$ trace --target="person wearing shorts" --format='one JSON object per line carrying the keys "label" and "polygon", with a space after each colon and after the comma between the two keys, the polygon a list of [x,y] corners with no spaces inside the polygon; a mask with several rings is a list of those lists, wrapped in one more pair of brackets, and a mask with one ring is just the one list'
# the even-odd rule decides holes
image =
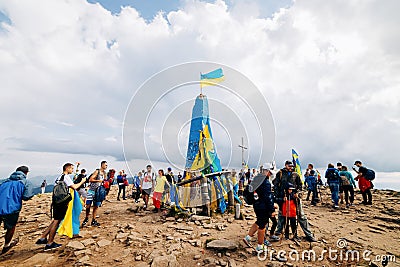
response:
{"label": "person wearing shorts", "polygon": [[91,226],[100,226],[100,224],[96,219],[96,218],[98,207],[100,207],[102,203],[94,201],[94,198],[96,190],[101,184],[106,177],[106,170],[108,166],[106,161],[102,161],[100,165],[100,169],[96,169],[96,171],[90,176],[89,180],[90,184],[89,185],[89,189],[87,193],[86,204],[86,216],[82,224],[82,227],[86,225],[87,224],[89,220],[90,210],[91,206],[93,206],[93,215],[92,219]]}
{"label": "person wearing shorts", "polygon": [[155,184],[155,175],[153,171],[152,173],[152,169],[151,165],[147,165],[147,170],[148,171],[144,172],[144,176],[141,182],[141,184],[142,196],[145,203],[144,205],[144,209],[146,210],[148,206],[149,197],[154,188]]}
{"label": "person wearing shorts", "polygon": [[[43,233],[41,237],[37,240],[36,245],[45,245],[44,251],[48,251],[52,250],[57,249],[62,245],[54,242],[54,238],[57,230],[61,222],[64,218],[66,214],[68,207],[68,201],[62,204],[58,204],[52,203],[52,209],[53,219],[49,226]],[[66,163],[63,167],[63,173],[60,177],[56,179],[55,184],[63,182],[65,183],[67,187],[76,190],[86,182],[84,178],[79,184],[74,184],[70,176],[74,170],[74,165],[71,163]],[[61,177],[64,179],[60,181]]]}
{"label": "person wearing shorts", "polygon": [[22,166],[17,168],[15,172],[11,174],[9,178],[1,182],[0,189],[0,224],[4,223],[3,224],[6,231],[4,238],[5,238],[5,242],[1,254],[7,253],[13,246],[17,245],[19,239],[12,240],[13,235],[14,235],[19,216],[20,211],[22,207],[22,200],[28,200],[33,197],[32,185],[26,178],[29,171],[28,167]]}
{"label": "person wearing shorts", "polygon": [[[257,244],[256,251],[261,252],[266,250],[266,246],[270,245],[269,241],[265,240],[265,236],[266,226],[269,220],[269,218],[274,216],[274,201],[271,188],[271,184],[269,178],[272,174],[271,170],[264,167],[261,173],[254,177],[250,185],[252,189],[253,189],[257,196],[253,205],[253,208],[256,215],[256,221],[249,230],[248,234],[244,237],[243,241],[247,246],[251,246],[251,239],[257,231]],[[262,166],[268,166],[266,164]]]}

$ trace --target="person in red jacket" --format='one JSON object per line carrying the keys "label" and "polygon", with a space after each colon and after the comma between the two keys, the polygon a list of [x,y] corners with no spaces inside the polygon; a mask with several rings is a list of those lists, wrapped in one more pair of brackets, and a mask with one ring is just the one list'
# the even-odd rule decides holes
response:
{"label": "person in red jacket", "polygon": [[285,198],[282,207],[282,214],[284,215],[285,219],[285,225],[283,226],[285,230],[285,239],[289,239],[289,225],[290,227],[293,235],[293,239],[297,239],[297,226],[296,222],[297,212],[296,203],[293,190],[295,190],[294,186],[293,185],[289,183]]}
{"label": "person in red jacket", "polygon": [[357,170],[358,176],[354,179],[358,182],[359,188],[362,194],[363,198],[362,204],[367,205],[372,205],[372,195],[371,190],[373,186],[371,182],[365,178],[365,175],[368,170],[366,167],[362,166],[362,165],[361,161],[356,161],[355,164],[359,169]]}

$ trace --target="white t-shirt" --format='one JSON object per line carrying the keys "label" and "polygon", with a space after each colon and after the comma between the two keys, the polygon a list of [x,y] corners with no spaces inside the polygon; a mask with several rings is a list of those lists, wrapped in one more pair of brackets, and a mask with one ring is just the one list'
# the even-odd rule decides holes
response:
{"label": "white t-shirt", "polygon": [[[64,177],[64,181],[67,186],[68,187],[72,186],[74,184],[72,180],[68,174],[65,174]],[[62,176],[58,177],[55,181],[55,184],[57,184],[59,180],[61,177]]]}
{"label": "white t-shirt", "polygon": [[153,180],[155,177],[155,176],[153,172],[147,173],[149,172],[145,172],[143,177],[142,188],[143,189],[151,189],[153,184]]}

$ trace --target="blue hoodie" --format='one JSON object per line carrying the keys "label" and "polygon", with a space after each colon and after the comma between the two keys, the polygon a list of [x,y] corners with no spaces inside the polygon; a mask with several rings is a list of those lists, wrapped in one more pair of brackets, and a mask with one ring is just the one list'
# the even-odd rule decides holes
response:
{"label": "blue hoodie", "polygon": [[0,215],[4,215],[16,213],[20,211],[22,207],[22,200],[27,200],[33,197],[33,187],[30,181],[27,181],[26,176],[22,171],[18,171],[13,173],[12,173],[10,177],[0,182]]}

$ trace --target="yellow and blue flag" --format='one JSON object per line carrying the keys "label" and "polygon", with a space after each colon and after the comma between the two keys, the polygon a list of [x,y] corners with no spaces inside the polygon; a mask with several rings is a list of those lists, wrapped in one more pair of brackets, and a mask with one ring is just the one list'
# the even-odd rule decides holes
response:
{"label": "yellow and blue flag", "polygon": [[71,238],[75,235],[79,234],[80,223],[79,219],[81,212],[83,208],[82,201],[79,196],[78,192],[70,188],[70,192],[72,197],[72,199],[68,204],[68,208],[66,214],[57,231],[60,236],[65,235]]}
{"label": "yellow and blue flag", "polygon": [[215,70],[205,74],[200,74],[200,84],[201,88],[205,86],[209,86],[222,81],[224,80],[224,76],[222,68],[219,68]]}
{"label": "yellow and blue flag", "polygon": [[297,152],[293,149],[292,150],[292,155],[293,163],[295,168],[295,172],[301,177],[299,178],[302,178],[302,174],[301,167],[299,159]]}

